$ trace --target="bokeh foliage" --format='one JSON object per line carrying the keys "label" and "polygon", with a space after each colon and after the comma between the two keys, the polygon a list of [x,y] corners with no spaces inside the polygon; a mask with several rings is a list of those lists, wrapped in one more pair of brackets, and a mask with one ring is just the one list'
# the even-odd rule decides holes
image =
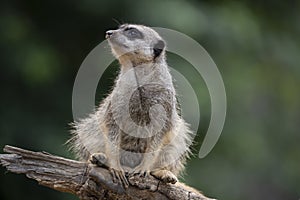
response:
{"label": "bokeh foliage", "polygon": [[[114,19],[121,22],[140,23],[152,26],[165,27],[180,31],[194,38],[209,52],[219,68],[224,80],[228,101],[228,109],[225,127],[219,141],[211,153],[205,158],[201,160],[196,156],[189,161],[184,179],[187,183],[203,191],[209,196],[224,200],[257,199],[291,200],[300,198],[300,134],[299,130],[300,112],[300,40],[299,1],[252,1],[248,0],[234,1],[185,1],[181,0],[165,1],[100,1],[92,0],[78,1],[62,0],[58,1],[16,0],[0,2],[0,61],[1,71],[0,75],[1,85],[0,128],[0,149],[7,143],[33,150],[46,151],[63,156],[72,157],[64,143],[69,137],[68,123],[72,122],[71,97],[73,84],[78,68],[87,54],[104,39],[104,31],[118,26]],[[0,168],[0,200],[25,199],[77,199],[71,195],[64,194],[42,187],[20,175],[4,174],[5,170]],[[200,101],[201,121],[194,153],[197,154],[210,119],[210,101],[205,85],[193,72],[190,66],[177,56],[169,54],[169,63],[178,67],[187,75],[197,90]],[[98,103],[111,86],[118,67],[115,61],[101,80],[97,96]]]}

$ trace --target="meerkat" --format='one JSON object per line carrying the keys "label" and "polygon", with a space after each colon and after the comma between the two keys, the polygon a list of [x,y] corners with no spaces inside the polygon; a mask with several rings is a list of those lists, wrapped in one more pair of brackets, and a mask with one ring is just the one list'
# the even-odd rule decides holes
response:
{"label": "meerkat", "polygon": [[112,91],[102,102],[95,112],[91,114],[86,118],[74,123],[70,142],[73,150],[80,160],[88,161],[92,163],[109,169],[112,175],[114,181],[119,181],[128,187],[128,182],[127,177],[132,174],[138,174],[142,176],[146,176],[151,175],[166,183],[175,183],[178,181],[177,177],[183,169],[190,152],[189,148],[192,138],[189,126],[178,113],[176,95],[172,79],[166,59],[166,43],[158,33],[152,29],[143,25],[129,24],[124,24],[115,30],[110,30],[105,33],[112,52],[120,64],[120,71]]}

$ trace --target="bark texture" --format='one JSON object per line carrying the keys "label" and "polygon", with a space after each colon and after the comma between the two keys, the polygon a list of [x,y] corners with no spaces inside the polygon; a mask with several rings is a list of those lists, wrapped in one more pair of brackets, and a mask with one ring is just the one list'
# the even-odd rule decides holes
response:
{"label": "bark texture", "polygon": [[135,176],[129,177],[130,186],[126,189],[125,189],[119,184],[113,182],[110,174],[107,169],[101,168],[85,162],[81,162],[60,157],[44,152],[35,152],[7,145],[4,148],[4,152],[9,154],[0,154],[0,164],[5,167],[8,171],[19,174],[24,174],[29,178],[36,180],[40,184],[62,192],[66,192],[74,194],[83,200],[141,200],[145,199],[154,200],[212,200],[206,197],[196,190],[180,183],[174,184],[165,184],[161,182],[153,177],[143,177]]}

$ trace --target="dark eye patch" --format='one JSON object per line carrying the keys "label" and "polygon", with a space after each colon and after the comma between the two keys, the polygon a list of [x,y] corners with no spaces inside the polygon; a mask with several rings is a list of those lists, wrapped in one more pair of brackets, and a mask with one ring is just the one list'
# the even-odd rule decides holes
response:
{"label": "dark eye patch", "polygon": [[124,33],[128,38],[132,40],[137,39],[143,39],[144,37],[144,35],[137,29],[133,27],[127,27],[125,28],[124,29]]}
{"label": "dark eye patch", "polygon": [[128,27],[128,25],[125,29],[124,27],[124,31],[127,31],[137,29],[133,27]]}

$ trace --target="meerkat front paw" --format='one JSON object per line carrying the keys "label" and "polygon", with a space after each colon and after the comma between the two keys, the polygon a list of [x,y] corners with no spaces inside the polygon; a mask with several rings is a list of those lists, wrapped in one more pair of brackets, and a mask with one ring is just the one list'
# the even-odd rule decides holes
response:
{"label": "meerkat front paw", "polygon": [[156,171],[152,171],[151,174],[152,175],[158,179],[164,182],[165,183],[170,183],[175,184],[178,180],[177,178],[171,171],[167,170],[154,170]]}
{"label": "meerkat front paw", "polygon": [[90,161],[91,163],[96,165],[100,167],[104,167],[106,168],[110,167],[108,165],[108,161],[106,155],[103,153],[95,153],[91,154],[91,155],[89,159],[89,163]]}
{"label": "meerkat front paw", "polygon": [[103,167],[109,169],[111,176],[112,174],[113,182],[117,183],[121,183],[125,188],[127,188],[129,184],[127,178],[126,178],[124,170],[120,167],[116,167],[116,169],[111,167],[108,163],[108,161],[107,156],[103,153],[94,153],[90,155],[89,162],[96,165],[100,167]]}
{"label": "meerkat front paw", "polygon": [[118,182],[122,184],[125,188],[128,188],[129,184],[129,183],[125,175],[125,174],[124,170],[120,169],[119,170],[111,168],[109,170],[113,178],[113,182],[118,183]]}

